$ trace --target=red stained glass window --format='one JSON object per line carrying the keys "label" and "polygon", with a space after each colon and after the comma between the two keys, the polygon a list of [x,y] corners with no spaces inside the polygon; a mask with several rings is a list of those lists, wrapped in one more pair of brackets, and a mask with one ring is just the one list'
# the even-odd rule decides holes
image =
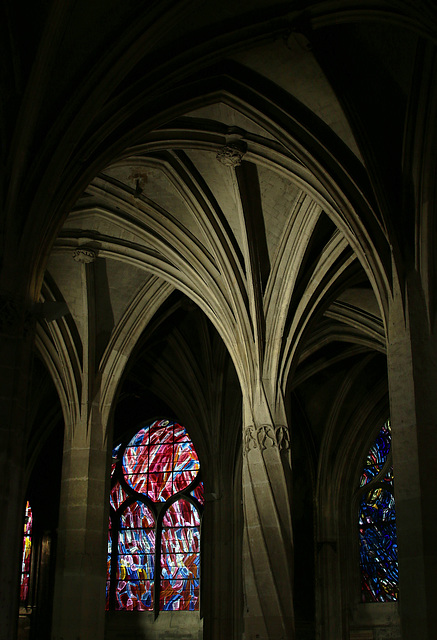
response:
{"label": "red stained glass window", "polygon": [[199,598],[200,556],[200,518],[197,509],[188,501],[181,499],[170,506],[164,515],[161,539],[161,575],[160,610],[197,610]]}
{"label": "red stained glass window", "polygon": [[176,493],[185,489],[194,481],[199,471],[200,466],[198,458],[192,443],[184,427],[176,423],[164,420],[155,422],[148,427],[142,429],[134,436],[125,449],[123,456],[123,474],[127,483],[134,491],[147,495],[155,502],[164,502]]}
{"label": "red stained glass window", "polygon": [[124,503],[128,496],[128,495],[119,482],[115,482],[117,483],[112,487],[110,494],[110,502],[111,506],[115,511]]}
{"label": "red stained glass window", "polygon": [[33,517],[31,508],[29,502],[26,503],[24,526],[23,546],[22,557],[21,583],[20,588],[20,600],[23,604],[27,603],[28,598],[30,575],[31,547],[32,525]]}
{"label": "red stained glass window", "polygon": [[178,610],[199,611],[200,563],[200,536],[201,514],[204,502],[203,485],[199,476],[200,466],[197,454],[185,428],[174,421],[160,420],[140,429],[128,443],[119,443],[114,450],[111,469],[110,516],[108,545],[107,596],[106,610],[141,611]]}
{"label": "red stained glass window", "polygon": [[199,502],[199,503],[203,505],[205,500],[204,499],[204,490],[203,483],[199,483],[193,490],[191,493],[192,496],[196,498]]}

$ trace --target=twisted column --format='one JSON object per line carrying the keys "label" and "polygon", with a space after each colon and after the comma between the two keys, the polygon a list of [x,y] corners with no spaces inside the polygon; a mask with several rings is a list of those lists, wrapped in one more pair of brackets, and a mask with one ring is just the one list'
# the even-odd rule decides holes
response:
{"label": "twisted column", "polygon": [[243,556],[245,599],[245,640],[291,640],[294,636],[292,569],[292,555],[293,549],[290,504],[290,484],[291,476],[289,431],[287,426],[274,424],[249,424],[243,428],[243,484],[244,526]]}

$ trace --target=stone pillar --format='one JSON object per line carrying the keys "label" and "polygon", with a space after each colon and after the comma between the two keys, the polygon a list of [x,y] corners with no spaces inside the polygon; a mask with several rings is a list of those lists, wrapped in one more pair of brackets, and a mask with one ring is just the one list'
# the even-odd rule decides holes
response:
{"label": "stone pillar", "polygon": [[437,629],[437,495],[435,478],[437,466],[437,337],[435,333],[435,319],[429,314],[417,273],[407,279],[404,295],[397,291],[390,307],[388,333],[388,368],[392,433],[397,529],[399,552],[400,596],[399,602],[402,637],[409,640],[430,640],[436,637]]}
{"label": "stone pillar", "polygon": [[107,546],[109,481],[107,477],[107,445],[98,407],[93,404],[88,423],[75,425],[67,433],[65,439],[60,504],[60,508],[52,635],[53,640],[103,640],[105,619],[106,554]]}
{"label": "stone pillar", "polygon": [[107,540],[109,508],[108,443],[106,428],[102,415],[103,408],[100,401],[103,377],[97,370],[96,337],[96,317],[95,313],[96,297],[94,270],[95,252],[87,247],[79,247],[72,256],[81,269],[82,285],[82,304],[78,313],[82,314],[82,338],[83,354],[81,387],[78,391],[80,406],[74,406],[75,399],[71,398],[71,424],[66,425],[63,460],[53,616],[52,640],[104,640]]}
{"label": "stone pillar", "polygon": [[290,503],[290,483],[291,479],[290,446],[288,426],[277,424],[250,423],[245,425],[243,431],[243,498],[244,518],[243,567],[245,598],[245,640],[293,640],[294,630],[292,572],[292,556],[293,548]]}
{"label": "stone pillar", "polygon": [[26,452],[26,412],[32,349],[33,327],[30,315],[26,311],[26,304],[11,294],[3,293],[0,297],[0,450],[1,479],[0,502],[0,544],[1,554],[0,607],[0,640],[13,640],[17,633],[24,512],[24,487]]}
{"label": "stone pillar", "polygon": [[[343,637],[343,627],[342,602],[340,564],[337,548],[337,539],[333,537],[323,540],[317,541],[317,554],[316,559],[318,580],[319,584],[316,596],[317,618],[320,622],[320,629],[317,637],[323,638],[323,640],[337,640]],[[332,513],[329,517],[337,523],[336,514]],[[329,530],[329,524],[324,529]]]}
{"label": "stone pillar", "polygon": [[[202,588],[201,611],[204,615],[203,638],[210,640],[236,640],[242,637],[241,557],[241,529],[236,530],[241,523],[237,509],[241,507],[241,495],[234,491],[232,474],[230,472],[216,493],[205,493],[208,516],[204,520],[202,526],[202,565],[201,572]],[[240,498],[236,506],[236,494]]]}

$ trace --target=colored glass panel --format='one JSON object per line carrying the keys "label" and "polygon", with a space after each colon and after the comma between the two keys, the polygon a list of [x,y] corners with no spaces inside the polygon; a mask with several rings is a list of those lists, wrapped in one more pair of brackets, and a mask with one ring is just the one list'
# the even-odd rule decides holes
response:
{"label": "colored glass panel", "polygon": [[200,466],[199,461],[193,450],[191,442],[185,442],[181,443],[174,443],[174,458],[173,469],[175,472],[184,471],[198,471]]}
{"label": "colored glass panel", "polygon": [[165,473],[151,473],[149,477],[148,491],[147,492],[150,498],[155,502],[164,502],[172,496],[174,492],[171,472],[167,472]]}
{"label": "colored glass panel", "polygon": [[360,556],[362,576],[362,596],[364,601],[383,602],[397,600],[398,592],[398,566],[396,529],[394,499],[391,493],[383,488],[377,488],[366,496],[361,502],[359,523],[360,545]]}
{"label": "colored glass panel", "polygon": [[109,611],[109,592],[111,581],[111,569],[112,547],[112,523],[111,518],[109,518],[108,539],[108,554],[106,558],[106,605],[105,607],[106,611]]}
{"label": "colored glass panel", "polygon": [[109,599],[110,587],[110,583],[111,582],[107,581],[106,586],[106,596],[105,611],[109,611]]}
{"label": "colored glass panel", "polygon": [[[360,486],[364,486],[372,481],[381,471],[384,465],[380,464],[381,465],[376,465],[372,467],[367,467],[364,471],[361,477],[360,482]],[[379,478],[379,481],[389,484],[393,483],[393,469],[391,468],[383,478]]]}
{"label": "colored glass panel", "polygon": [[167,553],[196,552],[200,551],[200,533],[198,528],[194,527],[180,527],[182,528],[163,529],[162,534],[162,539],[163,553]]}
{"label": "colored glass panel", "polygon": [[160,592],[160,610],[167,611],[199,611],[199,580],[162,580]]}
{"label": "colored glass panel", "polygon": [[27,502],[25,510],[24,529],[23,543],[22,560],[21,580],[20,591],[20,599],[23,603],[27,602],[29,588],[30,574],[31,546],[31,542],[33,518],[32,511],[29,502]]}
{"label": "colored glass panel", "polygon": [[174,443],[165,443],[161,444],[151,445],[149,449],[150,453],[149,467],[148,469],[149,473],[171,472],[173,469],[173,461]]}
{"label": "colored glass panel", "polygon": [[199,572],[200,555],[197,553],[179,553],[175,554],[171,553],[169,554],[162,554],[161,559],[161,578],[166,579],[188,579],[198,578],[200,571]]}
{"label": "colored glass panel", "polygon": [[192,471],[185,471],[178,473],[173,473],[173,493],[177,493],[177,492],[181,491],[190,485],[195,479],[197,474],[197,470]]}
{"label": "colored glass panel", "polygon": [[140,430],[132,439],[124,451],[123,460],[123,473],[127,482],[135,491],[147,495],[155,502],[166,502],[173,494],[183,490],[191,484],[199,472],[200,465],[197,455],[184,427],[176,423],[162,420]]}
{"label": "colored glass panel", "polygon": [[133,554],[131,555],[119,555],[119,558],[116,577],[120,580],[154,580],[154,553],[146,555]]}
{"label": "colored glass panel", "polygon": [[122,445],[121,443],[114,447],[112,453],[112,460],[116,462],[119,458],[120,460],[120,450]]}
{"label": "colored glass panel", "polygon": [[117,553],[117,560],[115,596],[115,610],[128,610],[147,611],[153,609],[153,593],[155,550],[155,519],[149,507],[143,503],[138,501],[127,506],[120,516],[118,535]]}
{"label": "colored glass panel", "polygon": [[369,492],[361,503],[359,522],[360,526],[371,525],[379,526],[389,522],[395,522],[395,503],[394,498],[390,491],[389,491],[384,488],[377,488],[370,492]]}
{"label": "colored glass panel", "polygon": [[191,495],[197,499],[200,504],[204,505],[205,500],[204,493],[204,487],[203,482],[200,482],[191,493]]}
{"label": "colored glass panel", "polygon": [[111,574],[111,568],[112,546],[112,526],[111,519],[109,519],[108,538],[107,562],[107,575],[106,580],[107,578],[106,589],[106,610],[109,610],[109,593]]}
{"label": "colored glass panel", "polygon": [[[383,477],[379,479],[378,486],[366,492],[361,499],[359,514],[359,526],[361,581],[362,601],[367,602],[385,602],[398,600],[398,568],[395,502],[393,494],[393,470],[391,466]],[[366,460],[366,465],[360,480],[360,485],[364,486],[370,483],[381,471],[387,460],[391,444],[391,437],[390,426],[388,422],[382,428],[370,450]]]}
{"label": "colored glass panel", "polygon": [[148,554],[154,552],[155,544],[155,533],[154,529],[150,530],[136,529],[138,530],[131,529],[121,530],[120,529],[118,537],[118,554]]}
{"label": "colored glass panel", "polygon": [[163,527],[200,526],[200,518],[197,509],[187,500],[181,499],[169,506],[169,507],[165,513],[163,520]]}
{"label": "colored glass panel", "polygon": [[111,477],[112,477],[115,471],[116,466],[119,459],[121,444],[119,444],[114,448],[112,452],[111,471]]}
{"label": "colored glass panel", "polygon": [[199,606],[200,543],[200,518],[197,510],[188,500],[180,499],[169,507],[163,519],[163,527],[161,539],[161,575],[160,608],[164,610],[198,610]]}
{"label": "colored glass panel", "polygon": [[116,511],[129,496],[120,484],[121,483],[117,482],[112,488],[110,494],[110,503],[113,509]]}
{"label": "colored glass panel", "polygon": [[107,571],[106,592],[106,601],[105,610],[109,610],[109,601],[110,589],[111,569],[111,556],[112,555],[108,554],[107,559]]}
{"label": "colored glass panel", "polygon": [[134,490],[140,493],[147,494],[148,468],[149,461],[148,454],[148,448],[144,446],[133,446],[129,445],[126,449],[123,458],[123,470],[126,481]]}
{"label": "colored glass panel", "polygon": [[383,426],[370,449],[366,459],[366,463],[360,481],[360,486],[367,484],[380,473],[387,459],[391,445],[391,430],[389,420]]}
{"label": "colored glass panel", "polygon": [[152,512],[148,506],[143,503],[138,501],[131,504],[122,512],[120,520],[120,526],[122,529],[131,528],[153,528],[155,525],[155,520]]}
{"label": "colored glass panel", "polygon": [[25,603],[27,601],[29,586],[29,574],[27,573],[22,573],[21,577],[20,594],[20,598],[21,602]]}
{"label": "colored glass panel", "polygon": [[153,583],[147,580],[136,581],[132,580],[121,580],[117,582],[116,589],[116,600],[115,609],[131,611],[135,610],[140,611],[149,611],[153,610]]}
{"label": "colored glass panel", "polygon": [[[108,540],[108,570],[107,609],[153,611],[153,600],[156,558],[159,563],[159,571],[156,576],[160,583],[160,609],[171,610],[199,610],[200,542],[200,515],[188,499],[181,499],[166,508],[161,526],[157,523],[152,508],[140,500],[123,506],[132,499],[120,482],[116,481],[111,491],[110,500],[112,508],[116,511],[123,510],[118,518],[112,520],[112,536]],[[174,494],[185,491],[194,481],[200,469],[200,464],[192,443],[184,427],[168,420],[161,420],[139,430],[125,448],[120,444],[113,452],[113,476],[119,467],[127,483],[136,492],[148,496],[154,503],[164,503],[170,500]],[[204,502],[203,483],[199,483],[191,493],[200,504]],[[160,536],[158,550],[156,544],[156,534]]]}
{"label": "colored glass panel", "polygon": [[187,442],[191,443],[191,441],[189,437],[187,432],[184,427],[178,424],[175,424],[174,429],[174,441],[178,443]]}

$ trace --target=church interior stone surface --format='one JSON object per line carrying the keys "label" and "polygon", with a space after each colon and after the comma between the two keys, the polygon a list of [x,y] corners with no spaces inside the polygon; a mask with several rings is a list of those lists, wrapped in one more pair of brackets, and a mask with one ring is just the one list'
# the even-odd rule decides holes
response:
{"label": "church interior stone surface", "polygon": [[[437,463],[437,337],[436,310],[437,8],[434,0],[221,0],[37,0],[25,3],[1,1],[1,168],[0,341],[1,347],[0,640],[434,640],[437,627],[437,493],[433,479]],[[159,610],[159,575],[164,547],[156,541],[155,599],[148,610],[117,610],[113,594],[105,611],[112,451],[153,421],[166,419],[185,426],[198,456],[202,486],[199,598],[192,610]],[[392,590],[375,596],[364,573],[360,512],[366,495],[390,500],[390,508],[372,502],[391,523],[383,543],[396,559],[388,568],[399,576]],[[368,462],[384,424],[389,449],[379,464]],[[24,523],[33,529],[26,578],[21,577]],[[156,504],[156,531],[165,526],[165,510]],[[362,479],[367,466],[374,479]]]}

